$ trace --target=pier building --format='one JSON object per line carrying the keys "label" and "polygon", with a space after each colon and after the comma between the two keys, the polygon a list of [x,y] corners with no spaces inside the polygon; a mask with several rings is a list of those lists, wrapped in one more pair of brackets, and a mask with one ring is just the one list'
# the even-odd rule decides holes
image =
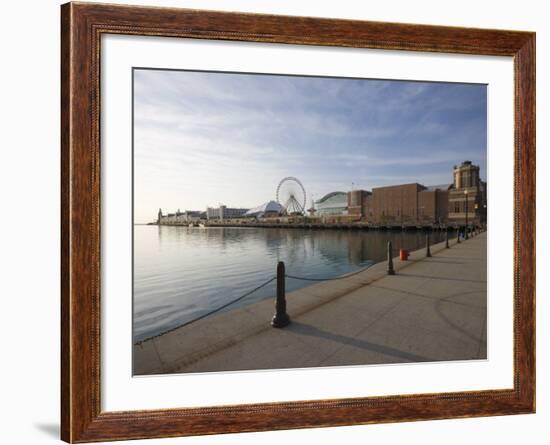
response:
{"label": "pier building", "polygon": [[262,218],[271,217],[276,217],[280,215],[284,210],[283,206],[277,202],[272,200],[252,209],[248,210],[243,216],[250,217]]}
{"label": "pier building", "polygon": [[461,164],[453,168],[453,184],[449,192],[449,212],[448,217],[450,222],[466,222],[473,223],[486,221],[487,211],[486,198],[487,184],[480,179],[479,166],[473,165],[471,161],[465,161]]}
{"label": "pier building", "polygon": [[[412,183],[375,187],[370,191],[358,189],[349,192],[335,191],[327,194],[314,202],[308,211],[311,218],[318,218],[324,223],[339,223],[362,222],[392,226],[419,226],[453,224],[470,224],[479,225],[486,222],[487,208],[487,185],[480,177],[480,167],[467,160],[453,167],[453,183],[428,186],[418,183]],[[222,204],[215,208],[209,206],[205,212],[187,210],[165,215],[159,210],[157,224],[180,224],[197,221],[203,219],[219,221],[242,218],[276,218],[284,214],[284,206],[275,201],[269,201],[253,209],[243,208],[229,208]]]}
{"label": "pier building", "polygon": [[347,215],[348,207],[348,202],[347,193],[339,191],[335,191],[327,194],[315,202],[315,216],[334,216]]}
{"label": "pier building", "polygon": [[441,186],[427,187],[418,183],[405,184],[373,188],[371,193],[364,191],[358,191],[350,192],[349,202],[358,204],[351,208],[349,213],[359,216],[367,221],[382,224],[406,224],[445,223],[447,219],[448,186]]}
{"label": "pier building", "polygon": [[347,193],[347,214],[361,220],[378,224],[395,224],[404,225],[417,224],[421,225],[430,224],[465,223],[478,224],[486,222],[486,183],[480,179],[479,168],[470,161],[465,161],[453,169],[453,183],[430,186],[415,183],[376,187],[372,191],[360,190],[354,190]]}
{"label": "pier building", "polygon": [[157,221],[158,224],[178,224],[189,223],[198,221],[204,217],[204,212],[196,211],[186,210],[182,212],[178,209],[175,213],[170,213],[164,216],[161,209],[159,209]]}
{"label": "pier building", "polygon": [[206,212],[206,217],[208,220],[213,219],[223,220],[226,219],[236,218],[244,216],[249,209],[247,208],[229,208],[222,204],[220,204],[218,208],[207,207]]}
{"label": "pier building", "polygon": [[372,192],[364,190],[353,190],[347,194],[347,198],[348,214],[352,216],[357,216],[361,217],[364,215],[365,217],[372,216],[372,210],[370,210],[371,203],[372,197]]}

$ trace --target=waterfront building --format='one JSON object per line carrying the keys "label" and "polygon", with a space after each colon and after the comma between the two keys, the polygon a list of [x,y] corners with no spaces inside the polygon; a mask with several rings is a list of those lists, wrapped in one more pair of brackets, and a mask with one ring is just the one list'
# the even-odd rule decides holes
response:
{"label": "waterfront building", "polygon": [[186,210],[182,212],[179,208],[175,213],[170,213],[164,216],[161,209],[159,209],[157,223],[160,224],[183,224],[187,223],[196,222],[200,220],[202,216],[202,212],[197,211]]}
{"label": "waterfront building", "polygon": [[195,211],[185,210],[184,212],[180,214],[180,216],[184,222],[194,222],[198,221],[203,218],[204,212],[199,211]]}
{"label": "waterfront building", "polygon": [[448,213],[449,191],[451,184],[440,184],[442,185],[428,186],[419,193],[419,209],[418,221],[422,224],[448,224]]}
{"label": "waterfront building", "polygon": [[321,198],[315,202],[315,216],[342,216],[348,214],[348,198],[347,193],[339,191],[329,193]]}
{"label": "waterfront building", "polygon": [[315,205],[315,203],[313,199],[311,201],[311,207],[306,211],[308,212],[310,217],[314,217],[316,212]]}
{"label": "waterfront building", "polygon": [[402,225],[443,223],[447,221],[448,185],[427,187],[418,183],[404,184],[373,188],[371,192],[363,190],[356,190],[348,193],[349,214],[369,222],[380,224]]}
{"label": "waterfront building", "polygon": [[481,180],[479,174],[479,166],[475,166],[469,161],[465,161],[459,166],[455,166],[453,173],[453,183],[430,186],[414,183],[372,188],[372,192],[364,190],[353,190],[347,194],[348,214],[356,219],[377,224],[393,225],[458,224],[478,224],[486,221],[486,183]]}
{"label": "waterfront building", "polygon": [[[480,168],[468,160],[453,168],[453,183],[428,186],[417,183],[413,183],[376,187],[371,190],[353,190],[349,192],[336,191],[327,194],[320,199],[312,203],[309,213],[311,217],[319,218],[324,222],[348,222],[359,221],[390,226],[438,225],[445,224],[458,225],[469,224],[478,225],[486,222],[487,208],[487,184],[480,179]],[[218,208],[208,207],[205,212],[192,211],[176,212],[164,216],[159,208],[157,223],[162,224],[176,224],[192,222],[202,219],[216,219],[220,220],[245,217],[265,218],[282,216],[285,207],[275,201],[269,201],[253,209],[239,208],[229,208],[221,203]]]}
{"label": "waterfront building", "polygon": [[373,193],[365,190],[353,190],[347,194],[348,215],[352,216],[365,217],[372,216],[372,210],[370,210],[370,201]]}
{"label": "waterfront building", "polygon": [[160,224],[175,224],[176,222],[175,213],[168,213],[168,214],[160,216],[158,222]]}
{"label": "waterfront building", "polygon": [[449,192],[449,221],[459,223],[465,223],[465,222],[477,224],[486,222],[486,202],[487,184],[480,179],[479,170],[479,166],[473,165],[471,161],[464,161],[460,166],[454,166],[453,173],[453,184]]}
{"label": "waterfront building", "polygon": [[221,220],[241,217],[245,215],[245,213],[250,209],[246,208],[229,208],[222,204],[217,208],[207,207],[206,212],[206,217],[208,220],[213,219],[217,219]]}
{"label": "waterfront building", "polygon": [[283,206],[277,202],[272,200],[265,203],[259,206],[249,210],[243,216],[250,217],[263,218],[280,216],[284,210]]}

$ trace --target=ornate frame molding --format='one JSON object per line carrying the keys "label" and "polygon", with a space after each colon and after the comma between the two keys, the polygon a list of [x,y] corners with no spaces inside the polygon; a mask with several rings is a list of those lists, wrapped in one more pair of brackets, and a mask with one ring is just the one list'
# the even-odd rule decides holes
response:
{"label": "ornate frame molding", "polygon": [[[535,34],[527,32],[475,29],[328,19],[82,3],[69,3],[61,6],[61,202],[61,328],[62,332],[61,349],[61,437],[68,442],[84,442],[344,425],[528,413],[535,412],[535,47]],[[514,389],[500,390],[324,400],[125,412],[102,412],[100,408],[100,198],[100,77],[101,35],[105,33],[261,42],[510,56],[515,60],[515,150],[514,321]]]}

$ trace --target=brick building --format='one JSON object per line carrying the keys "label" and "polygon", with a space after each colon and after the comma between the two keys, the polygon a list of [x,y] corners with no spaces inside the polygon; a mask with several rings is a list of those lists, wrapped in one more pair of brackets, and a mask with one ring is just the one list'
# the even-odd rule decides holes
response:
{"label": "brick building", "polygon": [[361,190],[352,191],[348,195],[348,214],[357,216],[364,220],[375,223],[386,224],[447,223],[448,195],[448,185],[444,186],[426,187],[417,183],[372,188],[372,192]]}
{"label": "brick building", "polygon": [[418,183],[405,184],[373,188],[372,192],[364,190],[355,190],[348,193],[348,201],[347,214],[361,220],[379,224],[396,224],[400,225],[423,224],[441,224],[454,223],[461,224],[466,222],[478,224],[486,220],[486,184],[479,178],[479,167],[474,165],[469,161],[465,161],[459,166],[454,166],[453,183],[427,187]]}

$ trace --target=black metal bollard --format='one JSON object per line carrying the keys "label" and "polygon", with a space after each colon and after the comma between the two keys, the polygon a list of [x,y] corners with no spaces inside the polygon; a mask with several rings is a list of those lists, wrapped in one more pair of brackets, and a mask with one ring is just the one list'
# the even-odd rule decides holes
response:
{"label": "black metal bollard", "polygon": [[393,242],[389,241],[387,246],[388,267],[387,271],[388,275],[395,275],[395,273],[393,265],[393,254],[392,243]]}
{"label": "black metal bollard", "polygon": [[445,245],[446,248],[449,248],[449,231],[447,230],[446,229]]}
{"label": "black metal bollard", "polygon": [[276,312],[271,322],[271,326],[275,328],[282,328],[286,326],[290,323],[290,319],[286,311],[285,281],[285,266],[284,262],[280,261],[277,265],[276,293]]}
{"label": "black metal bollard", "polygon": [[431,257],[430,242],[430,234],[426,235],[426,255],[427,257]]}

